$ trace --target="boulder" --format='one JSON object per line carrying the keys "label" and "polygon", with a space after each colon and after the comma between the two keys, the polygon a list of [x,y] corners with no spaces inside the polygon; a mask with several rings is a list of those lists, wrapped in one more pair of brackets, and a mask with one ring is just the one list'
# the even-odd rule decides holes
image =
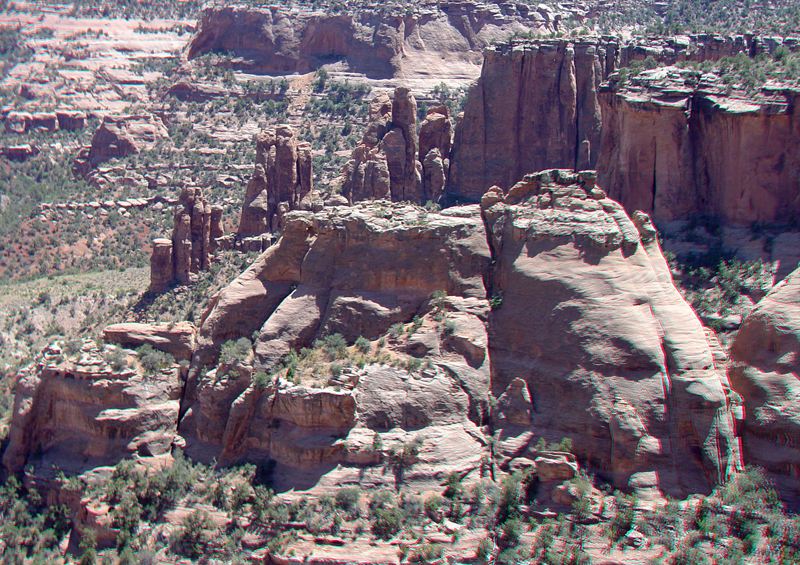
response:
{"label": "boulder", "polygon": [[528,391],[526,382],[520,378],[515,378],[508,386],[505,391],[498,400],[493,417],[495,421],[505,425],[511,425],[530,426],[532,422],[531,415],[532,404],[530,395]]}
{"label": "boulder", "polygon": [[110,325],[105,328],[103,334],[105,341],[118,344],[130,348],[148,344],[155,348],[173,355],[177,361],[190,359],[195,345],[196,329],[192,323],[188,322],[173,323],[158,323],[147,324],[139,323],[123,323]]}
{"label": "boulder", "polygon": [[543,482],[556,481],[564,481],[572,479],[578,473],[578,466],[574,454],[563,452],[541,452],[539,456],[534,460],[538,479]]}

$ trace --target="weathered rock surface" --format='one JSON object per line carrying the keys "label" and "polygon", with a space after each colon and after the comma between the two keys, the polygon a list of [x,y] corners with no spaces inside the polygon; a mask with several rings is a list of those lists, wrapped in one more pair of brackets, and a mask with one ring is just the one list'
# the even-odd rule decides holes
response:
{"label": "weathered rock surface", "polygon": [[447,192],[462,200],[477,201],[490,186],[497,185],[507,190],[526,173],[554,167],[578,170],[594,168],[600,143],[601,118],[596,89],[603,77],[602,62],[606,55],[605,47],[596,40],[577,41],[553,40],[520,45],[490,48],[486,50],[481,79],[470,89],[463,118],[456,127]]}
{"label": "weathered rock surface", "polygon": [[124,347],[130,348],[148,344],[155,348],[172,354],[178,361],[191,359],[195,344],[196,336],[196,328],[191,322],[181,322],[173,324],[161,323],[147,324],[130,322],[110,325],[103,330],[103,339],[110,343],[116,343]]}
{"label": "weathered rock surface", "polygon": [[422,197],[433,202],[438,202],[441,198],[445,189],[449,172],[449,158],[451,149],[453,129],[447,106],[440,106],[429,109],[425,118],[421,124],[419,136],[419,160],[423,165],[422,184]]}
{"label": "weathered rock surface", "polygon": [[187,186],[182,189],[180,199],[176,202],[172,239],[159,238],[154,240],[151,258],[151,281],[149,287],[149,292],[157,293],[165,291],[172,282],[183,284],[191,283],[199,272],[208,268],[217,245],[217,240],[223,233],[221,224],[222,210],[221,206],[212,206],[203,196],[200,187]]}
{"label": "weathered rock surface", "polygon": [[[482,222],[476,206],[464,216],[427,215],[425,224],[418,222],[424,210],[412,206],[381,203],[327,209],[319,213],[289,212],[281,239],[215,299],[203,321],[185,401],[187,409],[180,426],[187,438],[196,438],[207,453],[222,450],[226,460],[268,455],[284,465],[297,469],[340,463],[347,456],[334,438],[357,425],[353,418],[330,418],[331,410],[311,420],[285,416],[292,410],[281,411],[283,388],[256,390],[247,379],[238,379],[235,386],[220,384],[214,375],[199,372],[204,363],[213,363],[221,342],[257,333],[253,370],[270,371],[291,348],[309,347],[315,338],[339,332],[351,343],[360,335],[374,340],[396,322],[407,322],[425,306],[434,291],[443,289],[452,295],[484,300],[486,292],[482,281],[489,259]],[[434,345],[442,364],[440,380],[421,381],[421,393],[430,398],[409,412],[418,416],[367,416],[375,411],[359,403],[359,421],[368,421],[383,430],[387,421],[414,429],[432,421],[466,422],[471,412],[478,415],[489,391],[485,328],[479,321],[481,337],[464,329],[453,339],[454,347]],[[439,404],[442,391],[450,391],[462,381],[466,391],[453,414],[440,417],[427,408]],[[309,392],[317,403],[330,396],[356,410],[349,391],[331,396],[331,390],[317,389]],[[461,315],[467,328],[476,306],[469,304]],[[471,339],[475,348],[483,347],[482,355],[461,345]],[[267,424],[275,419],[286,423],[276,429]],[[380,380],[396,378],[390,370]],[[467,359],[457,348],[462,346],[469,354]]]}
{"label": "weathered rock surface", "polygon": [[797,501],[800,467],[800,378],[800,270],[795,270],[792,274],[774,288],[745,319],[732,346],[728,374],[732,387],[742,398],[744,409],[742,444],[746,461],[764,468],[779,487],[787,501]]}
{"label": "weathered rock surface", "polygon": [[248,184],[237,234],[243,237],[272,232],[280,231],[284,212],[300,209],[310,210],[313,184],[312,178],[311,145],[298,140],[293,129],[287,125],[280,125],[262,132],[257,138],[256,161],[253,174]]}
{"label": "weathered rock surface", "polygon": [[[175,439],[182,382],[177,364],[146,377],[141,369],[114,365],[93,342],[87,342],[76,356],[67,356],[58,345],[51,345],[31,364],[18,373],[13,417],[9,435],[9,444],[3,455],[3,465],[15,474],[31,463],[37,469],[50,470],[51,464],[68,473],[78,473],[101,465],[113,465],[122,458],[138,453],[142,455],[157,455],[169,452]],[[135,363],[135,357],[128,357],[131,363]]]}
{"label": "weathered rock surface", "polygon": [[700,213],[720,217],[723,221],[741,223],[786,221],[800,213],[800,190],[794,180],[800,170],[800,159],[797,109],[800,93],[790,89],[775,89],[748,96],[744,91],[728,95],[730,87],[712,74],[703,75],[698,82],[697,72],[675,67],[665,67],[645,72],[621,87],[612,82],[600,89],[603,117],[603,138],[597,171],[602,185],[609,187],[609,195],[619,201],[629,210],[645,210],[658,220],[668,221]]}
{"label": "weathered rock surface", "polygon": [[549,442],[571,437],[578,455],[587,458],[590,467],[608,475],[615,484],[626,485],[633,472],[657,471],[662,489],[672,493],[687,493],[707,489],[709,482],[723,481],[741,463],[724,372],[717,367],[702,325],[674,286],[648,217],[640,213],[632,221],[619,205],[594,186],[594,174],[553,171],[527,176],[505,195],[496,188],[484,194],[483,205],[496,267],[492,292],[502,303],[491,312],[489,354],[492,361],[492,392],[499,398],[516,378],[525,379],[532,403],[530,436],[509,427],[501,437],[505,452],[524,457],[537,436]]}
{"label": "weathered rock surface", "polygon": [[714,61],[724,56],[770,52],[780,44],[749,36],[696,36],[658,40],[635,39],[623,44],[617,39],[546,40],[519,42],[487,49],[481,77],[469,94],[464,114],[456,129],[447,186],[450,199],[476,202],[492,184],[507,190],[526,172],[554,167],[578,170],[597,168],[600,184],[631,213],[640,209],[662,222],[701,212],[733,223],[786,222],[800,213],[800,190],[794,180],[800,171],[799,132],[795,115],[798,93],[791,88],[775,85],[754,93],[727,84],[713,74],[667,66],[646,72],[620,85],[615,70],[650,57],[659,64]]}
{"label": "weathered rock surface", "polygon": [[354,149],[351,160],[347,163],[341,178],[343,195],[351,202],[372,199],[390,198],[394,201],[405,201],[423,204],[426,200],[421,185],[422,166],[417,159],[417,148],[418,144],[416,102],[407,87],[396,87],[392,101],[385,93],[377,95],[370,103],[369,122],[361,143]]}
{"label": "weathered rock surface", "polygon": [[344,14],[333,14],[307,7],[288,9],[276,6],[265,8],[251,8],[240,6],[210,6],[203,10],[198,31],[187,47],[186,55],[190,59],[212,51],[234,53],[233,64],[238,69],[265,74],[306,73],[334,60],[343,62],[350,72],[362,73],[371,78],[409,77],[430,75],[462,77],[480,64],[481,50],[493,40],[505,39],[511,32],[532,29],[552,29],[553,22],[547,22],[538,11],[514,8],[502,11],[489,5],[458,1],[407,10],[398,6],[393,10],[362,8]]}
{"label": "weathered rock surface", "polygon": [[76,175],[87,176],[98,164],[113,158],[119,158],[138,153],[153,146],[159,137],[167,137],[167,130],[159,118],[150,114],[139,115],[106,116],[101,124],[93,135],[91,145],[82,149],[76,158],[73,167],[73,171]]}
{"label": "weathered rock surface", "polygon": [[193,277],[201,270],[207,269],[216,245],[215,240],[211,238],[212,231],[220,232],[222,228],[218,225],[212,228],[212,213],[211,206],[203,196],[200,188],[188,186],[183,189],[176,208],[172,241],[173,245],[173,264],[174,280],[184,284],[191,282]]}

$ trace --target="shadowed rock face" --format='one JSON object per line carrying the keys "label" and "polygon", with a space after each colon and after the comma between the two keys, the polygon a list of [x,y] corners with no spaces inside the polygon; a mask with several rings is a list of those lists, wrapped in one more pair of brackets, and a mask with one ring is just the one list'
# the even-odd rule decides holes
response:
{"label": "shadowed rock face", "polygon": [[137,367],[115,367],[107,361],[103,351],[92,342],[87,342],[76,355],[68,355],[56,345],[50,346],[30,365],[18,373],[13,417],[9,435],[9,445],[3,455],[3,465],[10,471],[19,473],[27,464],[34,464],[40,475],[55,474],[51,464],[68,473],[79,473],[98,466],[115,464],[122,458],[135,454],[151,456],[169,453],[176,436],[179,401],[183,385],[178,366],[174,364],[149,376]]}
{"label": "shadowed rock face", "polygon": [[603,64],[606,54],[604,46],[594,42],[571,42],[563,41],[543,41],[523,46],[490,48],[486,50],[481,78],[470,90],[463,118],[456,127],[448,189],[449,193],[463,200],[478,201],[489,186],[497,185],[506,190],[528,172],[554,167],[579,170],[594,168],[600,143],[601,116],[596,89],[603,77]]}
{"label": "shadowed rock face", "polygon": [[800,269],[795,271],[760,301],[744,321],[733,343],[728,373],[732,386],[742,397],[744,416],[742,435],[743,450],[747,461],[764,468],[780,488],[782,497],[788,502],[797,504],[800,469],[800,391],[800,287]]}
{"label": "shadowed rock face", "polygon": [[633,222],[619,205],[594,186],[594,174],[553,171],[525,177],[504,196],[497,188],[486,193],[482,203],[496,265],[492,292],[503,302],[491,314],[489,351],[492,361],[492,391],[495,397],[509,397],[522,378],[527,384],[532,406],[530,427],[506,427],[501,438],[505,451],[522,455],[540,435],[551,441],[571,436],[576,452],[602,473],[607,473],[616,485],[626,485],[642,473],[656,471],[661,488],[675,495],[703,491],[741,464],[729,403],[729,387],[721,368],[717,368],[702,325],[675,288],[647,215],[637,214]]}
{"label": "shadowed rock face", "polygon": [[310,144],[298,140],[293,129],[287,125],[281,125],[264,131],[257,137],[256,162],[253,174],[248,184],[237,234],[244,237],[272,232],[280,231],[283,214],[290,210],[301,209],[310,209],[312,192],[312,168]]}
{"label": "shadowed rock face", "polygon": [[701,35],[667,40],[634,40],[621,46],[617,40],[545,40],[488,48],[480,79],[469,93],[463,117],[456,128],[447,188],[450,199],[476,202],[489,186],[497,185],[507,191],[525,172],[555,167],[579,170],[597,167],[599,182],[631,213],[640,209],[662,222],[702,213],[739,223],[788,221],[800,212],[800,191],[796,181],[800,168],[797,92],[790,88],[771,88],[756,94],[734,91],[721,81],[685,68],[665,67],[646,72],[621,84],[613,72],[649,56],[665,66],[686,61],[712,61],[741,52],[751,55],[772,51],[778,44],[755,37],[723,37]]}
{"label": "shadowed rock face", "polygon": [[[492,419],[501,439],[496,450],[501,466],[513,467],[515,458],[535,459],[538,438],[551,442],[572,437],[577,455],[618,487],[654,486],[675,495],[707,490],[741,465],[726,376],[717,366],[702,326],[673,285],[648,217],[642,214],[631,220],[622,207],[594,186],[594,172],[552,171],[528,177],[505,194],[495,188],[484,196],[482,206],[454,207],[441,214],[423,214],[420,208],[383,202],[311,213],[290,213],[281,239],[217,297],[203,321],[187,387],[180,429],[192,453],[229,461],[274,457],[286,473],[286,489],[295,471],[315,485],[336,465],[344,478],[351,463],[371,461],[369,453],[342,449],[334,438],[346,436],[351,447],[376,433],[427,431],[454,425],[463,433]],[[248,376],[256,370],[270,371],[285,355],[326,335],[342,333],[351,344],[360,334],[374,341],[396,322],[409,322],[417,314],[422,325],[400,350],[433,363],[429,376],[369,364],[351,377],[352,392],[272,384],[258,390]],[[245,376],[218,378],[199,369],[214,364],[221,342],[253,334],[258,336]],[[431,293],[442,288],[448,292],[446,318],[453,326],[446,332],[433,316]],[[488,408],[488,393],[501,400],[493,413]],[[306,437],[299,451],[287,446]]]}

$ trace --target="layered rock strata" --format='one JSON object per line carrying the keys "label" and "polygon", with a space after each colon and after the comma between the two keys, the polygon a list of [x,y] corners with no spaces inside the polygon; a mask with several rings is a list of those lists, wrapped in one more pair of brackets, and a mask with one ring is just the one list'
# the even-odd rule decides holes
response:
{"label": "layered rock strata", "polygon": [[310,144],[298,140],[293,129],[287,125],[281,125],[264,131],[257,137],[256,162],[253,173],[247,187],[237,235],[244,237],[280,231],[282,223],[282,217],[289,211],[297,209],[310,209],[312,193],[312,164]]}
{"label": "layered rock strata", "polygon": [[[95,166],[112,158],[121,158],[153,147],[158,139],[167,137],[167,130],[159,118],[150,114],[139,115],[106,116],[94,134],[90,146],[82,148],[76,157],[73,167],[73,172],[80,176],[87,176]],[[65,125],[72,127],[77,125],[73,117],[64,116]]]}
{"label": "layered rock strata", "polygon": [[745,459],[765,469],[781,490],[782,497],[788,502],[797,502],[800,470],[800,268],[772,289],[745,319],[732,346],[728,373],[732,386],[742,397],[744,418],[741,432]]}
{"label": "layered rock strata", "polygon": [[629,209],[647,210],[658,220],[668,221],[700,213],[717,216],[727,222],[752,223],[786,222],[800,214],[800,191],[795,180],[800,170],[800,129],[797,109],[800,92],[787,88],[777,88],[747,95],[744,91],[730,93],[730,87],[713,74],[700,75],[695,71],[672,66],[645,72],[621,86],[616,80],[602,86],[600,96],[603,118],[603,136],[598,167],[599,178],[611,189],[609,194]]}
{"label": "layered rock strata", "polygon": [[[477,201],[488,186],[497,185],[507,191],[526,171],[557,167],[579,170],[597,167],[600,182],[631,213],[637,209],[653,215],[656,221],[668,221],[700,212],[738,223],[788,221],[800,212],[800,193],[794,179],[800,170],[795,90],[777,85],[754,93],[736,89],[712,74],[670,67],[645,72],[635,78],[620,82],[616,70],[651,57],[657,65],[710,61],[744,52],[749,56],[772,52],[782,43],[764,37],[698,35],[661,40],[633,40],[624,44],[613,38],[516,42],[487,49],[481,77],[469,94],[464,114],[456,129],[447,189],[451,201]],[[797,42],[785,41],[786,46],[796,51]]]}
{"label": "layered rock strata", "polygon": [[[458,206],[433,214],[417,206],[381,201],[286,214],[281,238],[213,299],[201,322],[178,412],[169,404],[170,425],[155,415],[157,435],[141,451],[158,454],[169,448],[166,437],[185,445],[192,458],[223,463],[275,461],[274,484],[277,489],[327,489],[348,484],[418,489],[439,488],[441,477],[454,470],[468,481],[535,465],[541,481],[577,468],[576,460],[619,488],[678,496],[707,491],[742,467],[736,426],[741,427],[741,404],[713,353],[718,349],[674,286],[647,214],[630,215],[595,185],[596,173],[553,170],[527,176],[505,193],[496,186],[484,195],[481,205]],[[128,429],[115,431],[84,416],[73,421],[74,409],[52,412],[43,405],[61,406],[75,395],[69,377],[47,361],[21,372],[12,443],[4,456],[7,468],[20,469],[40,441],[47,457],[63,456],[50,436],[62,440],[90,429],[92,444],[77,451],[111,459],[141,448],[138,399]],[[143,341],[184,354],[192,336],[179,328],[109,327],[107,338],[130,345]],[[286,367],[298,350],[312,363],[326,338],[336,334],[357,347],[336,355],[338,370],[314,364],[295,379]],[[103,391],[136,384],[135,375],[118,378],[103,368]],[[575,456],[543,453],[542,446],[571,437]],[[231,357],[229,340],[253,337],[254,346]],[[568,500],[569,492],[553,488],[553,499]],[[160,385],[148,394],[162,395],[175,389]]]}
{"label": "layered rock strata", "polygon": [[149,456],[168,453],[176,439],[179,401],[183,386],[179,368],[176,364],[168,365],[152,374],[146,374],[131,352],[123,350],[115,354],[109,346],[100,348],[93,342],[85,342],[78,353],[67,353],[63,344],[51,344],[35,359],[34,363],[21,370],[17,377],[16,391],[8,446],[3,455],[3,466],[11,472],[20,472],[26,465],[32,465],[42,473],[55,473],[54,468],[73,475],[102,465],[113,465],[122,458],[136,454]]}
{"label": "layered rock strata", "polygon": [[190,59],[209,52],[228,52],[233,54],[232,66],[250,72],[270,74],[306,73],[332,61],[341,61],[350,72],[362,73],[371,78],[426,76],[432,74],[460,79],[473,77],[479,67],[482,49],[492,41],[506,38],[511,33],[534,29],[553,30],[558,16],[545,7],[534,9],[524,4],[506,4],[502,10],[498,6],[458,1],[432,5],[378,10],[360,7],[347,13],[333,14],[307,7],[289,9],[277,6],[258,8],[239,6],[209,6],[202,11],[199,29],[187,47],[186,56]]}

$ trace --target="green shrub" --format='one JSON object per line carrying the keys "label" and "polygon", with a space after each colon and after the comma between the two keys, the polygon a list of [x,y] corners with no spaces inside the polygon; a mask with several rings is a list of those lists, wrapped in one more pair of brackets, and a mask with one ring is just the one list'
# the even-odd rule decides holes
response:
{"label": "green shrub", "polygon": [[367,353],[371,348],[371,344],[369,340],[362,336],[360,336],[355,342],[355,346],[357,350],[363,353]]}
{"label": "green shrub", "polygon": [[175,552],[191,558],[195,558],[199,557],[205,553],[207,545],[211,539],[211,530],[215,527],[207,512],[198,510],[195,510],[184,519],[181,529],[176,531],[170,539],[171,545]]}
{"label": "green shrub", "polygon": [[343,488],[337,491],[335,498],[336,507],[348,513],[350,513],[358,509],[358,505],[360,497],[360,489],[353,487],[351,488]]}
{"label": "green shrub", "polygon": [[144,344],[136,350],[141,364],[146,374],[152,375],[171,366],[175,361],[173,356],[168,353],[154,349],[150,344]]}
{"label": "green shrub", "polygon": [[242,362],[247,360],[252,350],[252,343],[247,337],[242,337],[235,341],[231,340],[227,341],[221,346],[219,363],[224,364],[233,364],[237,362]]}

